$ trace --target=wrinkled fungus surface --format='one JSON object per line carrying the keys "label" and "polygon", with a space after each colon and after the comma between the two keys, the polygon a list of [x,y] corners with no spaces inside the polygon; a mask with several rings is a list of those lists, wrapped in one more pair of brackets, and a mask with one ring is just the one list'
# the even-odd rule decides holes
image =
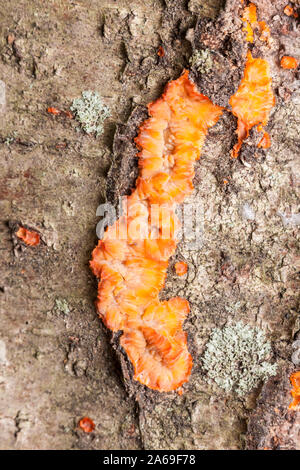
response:
{"label": "wrinkled fungus surface", "polygon": [[159,293],[164,285],[169,257],[174,254],[177,245],[176,228],[180,225],[175,214],[176,203],[182,203],[187,195],[193,191],[194,162],[199,158],[208,128],[217,122],[223,110],[197,91],[196,87],[189,79],[188,73],[186,70],[180,78],[168,84],[162,97],[148,105],[149,118],[141,126],[135,141],[139,149],[139,176],[134,190],[127,200],[127,213],[119,218],[114,225],[108,227],[103,238],[93,252],[90,265],[95,275],[99,278],[97,308],[99,315],[107,327],[114,332],[121,330],[120,344],[126,352],[134,368],[134,379],[150,388],[163,392],[175,390],[188,380],[192,369],[192,359],[187,346],[187,335],[182,328],[185,319],[189,312],[189,305],[186,299],[177,297],[162,301],[159,300]]}
{"label": "wrinkled fungus surface", "polygon": [[295,409],[300,403],[300,371],[298,371],[291,374],[290,379],[293,389],[291,390],[291,394],[293,398],[293,400],[289,406],[290,409]]}
{"label": "wrinkled fungus surface", "polygon": [[39,244],[40,242],[40,236],[37,232],[33,231],[31,231],[23,227],[19,227],[18,231],[16,232],[16,236],[22,240],[23,240],[24,243],[30,246],[35,246]]}
{"label": "wrinkled fungus surface", "polygon": [[[248,50],[246,63],[243,77],[237,92],[230,98],[229,102],[232,108],[232,112],[238,119],[238,128],[237,126],[238,142],[233,148],[232,155],[234,158],[238,157],[243,141],[247,138],[251,129],[255,126],[259,126],[258,130],[263,131],[263,127],[267,124],[270,112],[275,103],[275,98],[271,86],[272,81],[271,79],[269,65],[267,61],[261,58],[253,58],[251,52]],[[269,137],[266,131],[263,136],[263,140],[259,143],[261,147],[266,148],[270,145]]]}

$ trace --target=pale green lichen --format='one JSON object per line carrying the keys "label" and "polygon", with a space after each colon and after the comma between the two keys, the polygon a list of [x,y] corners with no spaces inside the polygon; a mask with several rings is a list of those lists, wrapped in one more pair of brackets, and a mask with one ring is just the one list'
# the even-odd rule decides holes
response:
{"label": "pale green lichen", "polygon": [[72,112],[74,112],[76,120],[78,120],[82,128],[86,133],[90,134],[94,134],[98,136],[103,133],[103,124],[106,119],[110,116],[110,111],[108,107],[104,104],[98,92],[87,91],[83,91],[81,97],[74,99],[70,108]]}
{"label": "pale green lichen", "polygon": [[67,299],[60,298],[60,300],[58,297],[55,301],[55,310],[57,313],[61,313],[65,315],[68,315],[70,312],[70,308],[66,300]]}
{"label": "pale green lichen", "polygon": [[207,73],[211,70],[213,66],[213,62],[211,54],[209,50],[207,49],[203,49],[201,50],[196,50],[190,58],[189,61],[190,65],[194,68],[199,72],[203,74]]}
{"label": "pale green lichen", "polygon": [[253,328],[240,322],[236,324],[224,327],[223,329],[215,328],[212,333],[207,345],[203,358],[203,367],[207,373],[206,378],[209,383],[215,383],[227,392],[234,391],[239,397],[243,396],[258,386],[260,382],[276,374],[276,364],[272,364],[268,362],[272,349],[263,332],[257,327]]}

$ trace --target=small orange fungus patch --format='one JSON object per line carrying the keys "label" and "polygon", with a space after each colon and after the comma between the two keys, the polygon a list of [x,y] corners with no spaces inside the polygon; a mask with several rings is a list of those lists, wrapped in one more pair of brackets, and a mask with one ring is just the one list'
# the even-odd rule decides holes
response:
{"label": "small orange fungus patch", "polygon": [[78,426],[86,433],[90,433],[94,431],[95,427],[95,425],[93,421],[88,417],[84,417],[79,421]]}
{"label": "small orange fungus patch", "polygon": [[244,23],[243,31],[246,33],[246,41],[253,43],[254,38],[253,27],[256,26],[257,21],[256,8],[255,4],[251,3],[246,7],[245,6],[243,13],[242,20]]}
{"label": "small orange fungus patch", "polygon": [[256,4],[251,3],[246,7],[245,7],[243,11],[242,20],[244,24],[243,30],[246,34],[246,41],[252,43],[254,42],[254,30],[259,28],[260,34],[259,39],[269,44],[270,38],[271,38],[270,29],[268,25],[267,25],[265,21],[257,21],[257,15]]}
{"label": "small orange fungus patch", "polygon": [[58,109],[54,107],[48,107],[47,112],[54,115],[60,115],[61,113],[62,112]]}
{"label": "small orange fungus patch", "polygon": [[291,394],[293,398],[293,400],[289,406],[290,409],[295,409],[300,403],[300,371],[298,371],[296,372],[291,374],[290,379],[293,389],[291,390]]}
{"label": "small orange fungus patch", "polygon": [[63,111],[63,113],[67,118],[72,119],[75,117],[73,115],[70,111],[66,110],[68,111]]}
{"label": "small orange fungus patch", "polygon": [[[160,301],[159,292],[164,286],[169,257],[174,254],[177,245],[176,232],[179,222],[175,214],[176,204],[181,202],[193,191],[194,163],[199,157],[208,129],[216,123],[224,109],[216,106],[205,96],[200,93],[190,79],[186,70],[181,77],[168,84],[161,98],[148,105],[149,119],[143,122],[135,141],[139,148],[139,176],[137,180],[136,187],[127,199],[127,212],[108,228],[92,254],[91,267],[95,275],[99,278],[97,308],[99,315],[107,327],[113,331],[123,330],[119,341],[134,367],[134,379],[150,388],[163,392],[169,392],[177,389],[189,379],[192,367],[192,358],[187,347],[187,335],[182,328],[185,319],[190,311],[187,300],[177,297],[168,300]],[[151,231],[148,222],[153,208],[159,209],[155,221],[151,216]],[[116,237],[116,232],[126,236]]]}
{"label": "small orange fungus patch", "polygon": [[178,276],[181,276],[186,274],[188,270],[188,266],[186,262],[182,261],[180,262],[176,262],[174,268],[175,266],[175,271]]}
{"label": "small orange fungus patch", "polygon": [[47,111],[49,114],[58,115],[62,115],[70,119],[73,119],[74,116],[73,115],[69,110],[66,111],[60,110],[57,108],[53,107],[49,107],[47,110]]}
{"label": "small orange fungus patch", "polygon": [[260,148],[266,149],[270,147],[271,146],[271,142],[269,134],[266,132],[265,132],[260,142],[259,142],[257,146]]}
{"label": "small orange fungus patch", "polygon": [[270,29],[268,25],[267,25],[265,21],[260,21],[258,23],[260,30],[261,35],[260,36],[260,40],[263,41],[264,41],[269,44],[271,36]]}
{"label": "small orange fungus patch", "polygon": [[299,63],[297,59],[293,57],[289,56],[283,56],[280,62],[280,66],[285,69],[295,69],[298,67]]}
{"label": "small orange fungus patch", "polygon": [[291,5],[287,5],[284,9],[284,13],[288,16],[292,16],[296,18],[298,17],[298,13],[294,11],[294,9]]}
{"label": "small orange fungus patch", "polygon": [[39,244],[40,242],[40,236],[37,232],[33,231],[29,231],[29,230],[23,227],[19,227],[18,231],[16,232],[16,236],[24,241],[24,243],[30,246],[35,246]]}
{"label": "small orange fungus patch", "polygon": [[238,126],[237,130],[238,138],[238,143],[233,147],[232,155],[235,159],[238,157],[243,141],[247,138],[252,127],[260,125],[260,131],[267,124],[269,117],[270,110],[275,105],[275,98],[271,86],[271,79],[269,65],[266,60],[259,58],[253,58],[251,52],[248,50],[246,63],[243,77],[237,92],[230,98],[229,102],[232,108],[232,112],[238,119]]}
{"label": "small orange fungus patch", "polygon": [[160,46],[157,52],[157,55],[160,57],[164,57],[165,53],[164,48],[161,46]]}

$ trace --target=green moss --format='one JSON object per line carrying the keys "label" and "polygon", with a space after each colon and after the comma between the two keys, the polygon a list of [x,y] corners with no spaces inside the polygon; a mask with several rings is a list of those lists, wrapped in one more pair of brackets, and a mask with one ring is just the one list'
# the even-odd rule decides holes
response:
{"label": "green moss", "polygon": [[73,100],[70,110],[75,113],[75,117],[79,122],[82,128],[86,133],[90,134],[94,134],[98,136],[103,133],[103,124],[106,118],[110,116],[110,111],[108,107],[103,103],[101,98],[98,92],[87,91],[83,91],[81,98],[77,98]]}
{"label": "green moss", "polygon": [[270,342],[267,340],[263,332],[257,327],[253,328],[240,322],[235,325],[228,326],[221,329],[215,328],[212,333],[207,345],[203,358],[203,366],[207,373],[206,377],[208,382],[215,383],[227,392],[234,391],[239,396],[243,396],[259,385],[260,382],[276,374],[276,364],[272,364],[267,361],[271,354],[272,350]]}

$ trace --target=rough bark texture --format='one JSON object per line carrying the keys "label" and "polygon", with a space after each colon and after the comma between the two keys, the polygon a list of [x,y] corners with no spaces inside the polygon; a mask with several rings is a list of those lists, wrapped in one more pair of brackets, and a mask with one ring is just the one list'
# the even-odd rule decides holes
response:
{"label": "rough bark texture", "polygon": [[[96,242],[96,208],[105,198],[116,203],[118,196],[128,193],[136,178],[136,159],[133,141],[138,125],[146,116],[145,104],[159,96],[166,82],[178,76],[196,50],[209,50],[214,67],[204,73],[192,67],[193,77],[200,90],[216,102],[228,107],[228,98],[238,86],[246,53],[239,16],[240,2],[228,1],[225,10],[215,22],[223,2],[219,0],[113,1],[42,1],[5,2],[0,0],[1,23],[0,30],[0,78],[6,85],[6,106],[0,105],[1,187],[1,237],[0,444],[2,448],[181,449],[299,448],[299,413],[288,411],[292,344],[300,328],[297,306],[297,271],[299,260],[297,243],[299,164],[299,78],[295,72],[280,70],[278,64],[282,53],[300,58],[300,45],[295,20],[283,14],[284,2],[259,1],[258,15],[269,23],[274,43],[271,48],[252,52],[265,54],[271,64],[276,103],[268,128],[272,141],[271,149],[258,152],[254,144],[258,138],[255,131],[249,136],[239,160],[230,159],[230,150],[235,142],[235,118],[226,112],[209,134],[196,173],[191,201],[200,202],[203,208],[203,233],[201,246],[196,249],[181,243],[170,265],[164,296],[179,295],[189,299],[191,312],[185,326],[189,334],[189,347],[195,362],[191,378],[182,396],[152,392],[132,381],[130,365],[118,346],[118,335],[111,339],[118,358],[95,311],[96,283],[88,268],[90,254]],[[207,384],[200,359],[212,329],[228,323],[240,321],[261,327],[273,343],[274,357],[279,367],[279,374],[241,400]],[[112,117],[106,122],[104,135],[97,139],[75,131],[75,121],[47,114],[48,105],[68,110],[72,100],[86,89],[97,90],[111,109]],[[12,236],[14,220],[38,230],[43,240],[38,247],[26,247]],[[86,435],[77,428],[78,419],[87,415],[95,421],[96,430]],[[189,274],[181,279],[174,275],[173,265],[178,258],[189,263]],[[159,58],[157,51],[161,44],[166,54]]]}

